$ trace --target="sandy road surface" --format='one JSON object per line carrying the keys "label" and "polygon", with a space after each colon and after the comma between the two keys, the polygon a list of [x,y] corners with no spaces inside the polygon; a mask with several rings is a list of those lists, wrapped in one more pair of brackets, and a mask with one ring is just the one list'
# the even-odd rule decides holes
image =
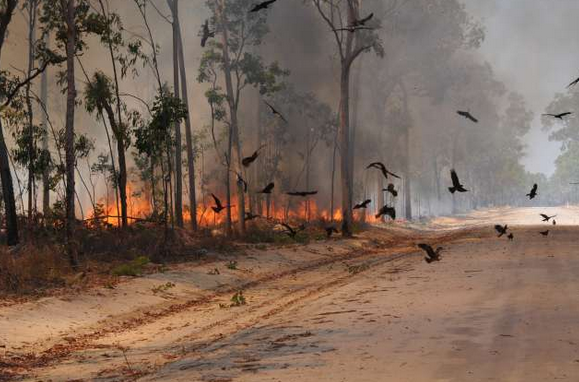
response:
{"label": "sandy road surface", "polygon": [[[106,326],[96,327],[102,333],[71,341],[74,346],[59,355],[60,346],[52,347],[43,363],[32,357],[37,366],[21,372],[26,380],[62,381],[77,380],[216,381],[520,381],[579,380],[579,227],[557,225],[546,239],[537,233],[546,226],[515,225],[535,222],[535,210],[524,209],[517,211],[488,211],[475,219],[468,217],[468,224],[485,226],[465,232],[420,234],[433,241],[445,242],[446,253],[440,263],[428,265],[409,247],[417,238],[403,237],[396,248],[386,242],[372,246],[368,240],[357,248],[341,249],[342,258],[281,276],[262,280],[244,290],[249,304],[234,308],[220,308],[218,303],[228,303],[228,298],[218,296],[205,303],[187,306],[138,324],[129,321],[126,328],[108,332]],[[515,242],[495,238],[489,223],[505,221],[514,226]],[[571,224],[573,209],[542,209],[550,214],[557,213]],[[462,219],[442,219],[433,223],[440,229],[456,227]],[[320,256],[331,258],[341,254],[319,252]]]}

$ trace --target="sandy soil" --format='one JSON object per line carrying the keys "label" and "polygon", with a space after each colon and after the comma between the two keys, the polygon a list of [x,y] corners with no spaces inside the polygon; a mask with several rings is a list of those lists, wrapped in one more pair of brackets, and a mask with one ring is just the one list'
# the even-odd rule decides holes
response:
{"label": "sandy soil", "polygon": [[[238,258],[238,270],[226,269],[224,259],[200,266],[181,266],[163,274],[131,280],[113,291],[101,290],[67,300],[53,299],[0,309],[0,340],[7,345],[0,366],[15,378],[32,381],[109,380],[176,381],[468,381],[516,381],[579,380],[579,286],[578,227],[562,224],[575,224],[579,210],[570,208],[489,210],[462,217],[436,219],[419,232],[410,228],[392,227],[388,231],[373,229],[357,240],[321,242],[312,245],[279,249],[251,250]],[[439,263],[427,265],[413,247],[417,241],[444,243],[444,259]],[[516,240],[497,239],[491,227],[495,222],[512,225]],[[231,294],[242,288],[248,304],[229,308]],[[541,223],[537,213],[559,214],[557,227]],[[160,293],[151,289],[170,280],[176,286]],[[546,239],[537,233],[548,226],[552,232]],[[206,274],[217,266],[220,275]]]}

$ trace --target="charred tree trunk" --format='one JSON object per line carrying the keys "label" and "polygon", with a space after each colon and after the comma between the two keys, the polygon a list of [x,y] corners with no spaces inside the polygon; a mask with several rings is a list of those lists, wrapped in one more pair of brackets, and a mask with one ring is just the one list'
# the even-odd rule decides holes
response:
{"label": "charred tree trunk", "polygon": [[[237,114],[238,101],[235,97],[232,80],[229,54],[228,39],[228,32],[224,14],[225,4],[223,0],[221,2],[220,16],[223,60],[223,69],[225,77],[227,98],[230,115],[230,128],[232,143],[236,153],[237,164],[236,168],[239,173],[242,174],[241,155],[241,150]],[[245,235],[245,202],[243,185],[237,182],[238,206],[238,214],[240,234]],[[233,160],[231,155],[229,159],[230,168]]]}
{"label": "charred tree trunk", "polygon": [[[27,186],[28,198],[28,224],[31,225],[34,213],[35,191],[35,145],[32,101],[30,93],[31,89],[31,83],[26,84],[26,95],[28,134],[28,182]],[[28,58],[28,67],[27,76],[30,77],[34,68],[35,62],[36,26],[37,0],[29,0],[27,6],[28,6],[29,26],[28,37],[29,41]]]}
{"label": "charred tree trunk", "polygon": [[66,174],[66,210],[65,229],[66,233],[65,240],[70,265],[74,268],[78,268],[77,251],[74,241],[75,227],[75,160],[74,137],[74,123],[76,92],[75,83],[75,62],[76,35],[75,12],[75,0],[67,0],[65,14],[67,29],[66,33],[67,77],[67,102],[66,115],[65,138]]}
{"label": "charred tree trunk", "polygon": [[[182,159],[181,136],[181,126],[180,122],[175,122],[174,126],[175,132],[175,189],[174,196],[175,222],[178,227],[183,228],[183,223],[182,196],[183,192],[182,179]],[[176,20],[177,18],[178,0],[168,0],[168,4],[172,14],[173,20],[172,24],[173,38],[173,61],[174,89],[175,97],[180,98],[179,67],[180,67],[179,58],[179,52],[180,48],[179,43],[179,26]]]}
{"label": "charred tree trunk", "polygon": [[[45,218],[50,215],[50,175],[48,166],[44,165],[42,176],[43,188],[43,214]],[[48,78],[47,69],[42,73],[41,80],[40,96],[43,106],[47,111],[48,107],[47,105],[48,99]],[[42,113],[42,149],[45,154],[48,153],[49,148],[48,141],[48,118],[46,113]],[[48,34],[45,34],[44,41],[47,47],[48,47],[50,39]]]}
{"label": "charred tree trunk", "polygon": [[178,44],[179,63],[182,98],[188,112],[185,121],[185,131],[187,158],[188,177],[189,189],[189,200],[191,223],[190,221],[191,227],[195,232],[197,229],[197,212],[195,170],[195,155],[192,135],[191,110],[189,106],[188,95],[186,70],[184,56],[184,51],[180,26],[178,7],[175,7],[174,21],[177,30]]}
{"label": "charred tree trunk", "polygon": [[340,162],[341,180],[340,178],[342,199],[341,203],[342,207],[342,234],[346,237],[351,237],[353,233],[353,218],[352,209],[353,189],[352,191],[353,177],[352,170],[350,167],[350,140],[349,121],[350,117],[349,112],[349,106],[350,88],[349,90],[350,64],[347,62],[343,62],[341,71],[340,90],[341,100],[340,105],[339,132]]}

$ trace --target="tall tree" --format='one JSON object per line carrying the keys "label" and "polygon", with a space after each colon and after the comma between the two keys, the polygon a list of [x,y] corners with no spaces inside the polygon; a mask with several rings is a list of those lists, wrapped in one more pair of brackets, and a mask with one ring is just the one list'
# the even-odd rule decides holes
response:
{"label": "tall tree", "polygon": [[[3,194],[7,231],[7,245],[15,245],[19,243],[18,225],[13,185],[7,146],[4,136],[2,124],[2,120],[0,118],[0,179],[2,186],[2,196]],[[13,13],[18,4],[18,0],[5,0],[2,4],[0,11],[0,56],[4,45],[8,28],[12,19]]]}
{"label": "tall tree", "polygon": [[[225,91],[223,95],[227,105],[228,113],[222,119],[228,127],[227,174],[228,180],[232,172],[243,174],[241,142],[238,118],[238,111],[243,90],[248,84],[258,88],[261,95],[269,95],[282,88],[278,78],[288,74],[275,63],[265,66],[260,57],[247,51],[250,47],[259,45],[268,30],[263,12],[252,14],[248,17],[248,11],[254,4],[248,0],[237,1],[229,0],[209,0],[207,3],[213,14],[212,20],[212,26],[219,38],[220,43],[211,40],[208,44],[209,49],[205,53],[201,61],[198,78],[199,82],[215,82],[217,73],[221,73],[225,83]],[[237,185],[239,231],[242,235],[245,230],[245,198],[244,187],[239,181]],[[207,98],[214,97],[220,88],[214,85],[213,92]],[[228,215],[232,214],[230,204],[228,200]]]}
{"label": "tall tree", "polygon": [[358,26],[359,21],[367,15],[360,15],[360,3],[356,0],[311,0],[322,18],[326,22],[334,36],[340,60],[340,79],[339,83],[340,95],[339,125],[338,136],[340,156],[340,179],[342,199],[342,234],[347,237],[353,235],[353,216],[352,212],[353,192],[353,169],[351,165],[350,98],[350,76],[352,65],[361,54],[372,49],[382,57],[384,53],[380,41],[376,33],[370,28],[377,27],[379,23],[375,21],[371,25]]}

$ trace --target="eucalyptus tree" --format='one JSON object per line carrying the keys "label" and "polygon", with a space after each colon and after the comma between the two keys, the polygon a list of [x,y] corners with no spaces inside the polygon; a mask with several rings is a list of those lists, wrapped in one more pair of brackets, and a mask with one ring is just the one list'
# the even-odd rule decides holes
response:
{"label": "eucalyptus tree", "polygon": [[350,104],[350,75],[353,63],[362,53],[373,50],[380,56],[385,55],[381,43],[375,29],[380,26],[380,21],[372,19],[367,24],[360,24],[361,20],[366,19],[368,15],[361,12],[361,2],[356,0],[311,0],[321,17],[330,29],[336,44],[340,66],[340,77],[339,81],[340,99],[338,142],[340,157],[340,175],[342,207],[342,234],[347,237],[353,235],[353,219],[352,210],[354,178],[351,159]]}
{"label": "eucalyptus tree", "polygon": [[[257,88],[261,96],[269,96],[284,87],[281,80],[288,72],[281,69],[277,63],[265,64],[261,57],[251,52],[251,48],[260,45],[263,37],[269,32],[266,22],[266,12],[248,13],[254,3],[250,0],[210,0],[206,3],[212,13],[210,27],[219,38],[208,42],[206,50],[201,60],[198,76],[198,81],[212,83],[213,93],[205,95],[213,98],[217,95],[223,98],[227,106],[227,111],[221,120],[227,125],[228,133],[228,147],[226,155],[228,178],[232,170],[243,174],[241,140],[240,128],[238,120],[238,113],[244,89],[249,85]],[[237,182],[238,212],[239,230],[242,235],[245,231],[245,199],[243,185]],[[225,82],[225,90],[216,84],[218,80]],[[228,214],[230,214],[230,203],[228,203]]]}

